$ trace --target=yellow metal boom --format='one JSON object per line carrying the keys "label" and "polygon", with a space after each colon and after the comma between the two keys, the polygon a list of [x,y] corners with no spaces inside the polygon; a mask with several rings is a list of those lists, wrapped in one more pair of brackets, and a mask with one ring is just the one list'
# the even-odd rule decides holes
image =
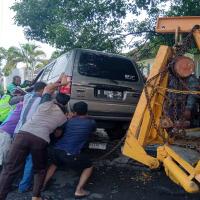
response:
{"label": "yellow metal boom", "polygon": [[175,33],[178,27],[180,33],[184,33],[190,32],[195,25],[200,25],[200,17],[198,16],[185,16],[181,17],[166,17],[158,18],[156,28],[156,32],[161,33]]}
{"label": "yellow metal boom", "polygon": [[[148,108],[147,107],[147,100],[145,94],[145,90],[143,90],[131,122],[128,131],[123,149],[123,154],[151,168],[158,168],[161,162],[162,163],[168,176],[176,183],[180,185],[188,192],[198,192],[199,188],[195,181],[200,182],[200,154],[195,154],[195,152],[190,150],[186,151],[183,149],[174,147],[174,145],[166,143],[157,131],[153,125],[151,116]],[[163,33],[167,33],[176,32],[177,29],[183,32],[190,32],[193,27],[200,24],[200,17],[175,17],[169,18],[159,18],[157,24],[156,31]],[[158,52],[151,70],[147,81],[166,68],[168,62],[172,55],[172,51],[171,47],[165,46],[161,46]],[[151,99],[151,107],[153,111],[156,125],[160,125],[160,120],[162,113],[162,109],[164,101],[165,89],[153,95]],[[162,78],[159,76],[153,80],[151,87],[148,87],[148,93],[152,94],[152,87],[157,87],[159,85],[164,88],[167,88],[168,78],[168,72]],[[145,152],[145,147],[150,144],[161,144],[157,149],[157,157],[153,157]],[[199,49],[200,49],[200,30],[195,30],[193,35]],[[200,133],[200,129],[192,131],[195,132]],[[169,135],[165,131],[165,138]]]}

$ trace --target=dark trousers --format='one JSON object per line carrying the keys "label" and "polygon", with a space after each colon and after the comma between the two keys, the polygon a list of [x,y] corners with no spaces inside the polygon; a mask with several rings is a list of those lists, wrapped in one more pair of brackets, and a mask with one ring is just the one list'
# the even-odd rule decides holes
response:
{"label": "dark trousers", "polygon": [[87,168],[89,168],[93,166],[91,161],[89,157],[87,155],[80,153],[82,154],[74,155],[70,155],[68,154],[63,150],[52,148],[50,148],[48,154],[49,152],[49,156],[53,164],[54,164],[59,167],[60,166],[65,166],[66,168],[70,168],[75,170],[79,172],[80,173],[82,173],[83,170]]}
{"label": "dark trousers", "polygon": [[23,169],[26,158],[30,153],[32,156],[33,162],[34,178],[33,193],[33,197],[40,197],[40,193],[45,176],[46,171],[47,157],[47,145],[48,143],[44,140],[40,138],[29,133],[22,132],[18,134],[17,135],[14,140],[8,155],[8,157],[3,167],[3,169],[0,176],[0,200],[5,200],[8,193],[12,184],[12,183],[20,171]]}

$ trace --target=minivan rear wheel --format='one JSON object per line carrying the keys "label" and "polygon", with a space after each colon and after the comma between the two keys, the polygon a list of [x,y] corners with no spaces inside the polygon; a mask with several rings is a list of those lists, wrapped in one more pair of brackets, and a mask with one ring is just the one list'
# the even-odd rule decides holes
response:
{"label": "minivan rear wheel", "polygon": [[127,130],[122,128],[123,127],[113,127],[115,128],[110,128],[106,129],[106,131],[108,135],[110,140],[113,140],[120,139],[125,135]]}

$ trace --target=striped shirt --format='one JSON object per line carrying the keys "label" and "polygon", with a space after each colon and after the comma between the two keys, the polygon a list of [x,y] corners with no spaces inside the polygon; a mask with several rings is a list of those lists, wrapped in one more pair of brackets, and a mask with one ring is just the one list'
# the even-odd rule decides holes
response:
{"label": "striped shirt", "polygon": [[33,92],[34,93],[29,93],[24,96],[23,106],[22,111],[20,117],[20,119],[17,125],[15,130],[15,134],[18,133],[24,123],[29,119],[30,119],[37,109],[40,103],[41,98],[37,93]]}

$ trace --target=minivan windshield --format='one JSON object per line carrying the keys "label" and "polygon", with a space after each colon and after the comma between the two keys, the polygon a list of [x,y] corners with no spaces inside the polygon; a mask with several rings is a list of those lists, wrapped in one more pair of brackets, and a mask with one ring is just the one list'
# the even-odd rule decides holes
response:
{"label": "minivan windshield", "polygon": [[125,58],[123,58],[115,56],[110,56],[99,54],[92,53],[88,52],[82,52],[80,56],[78,67],[78,72],[82,75],[101,78],[106,79],[124,81],[134,82],[138,81],[138,76],[135,67],[131,61]]}

